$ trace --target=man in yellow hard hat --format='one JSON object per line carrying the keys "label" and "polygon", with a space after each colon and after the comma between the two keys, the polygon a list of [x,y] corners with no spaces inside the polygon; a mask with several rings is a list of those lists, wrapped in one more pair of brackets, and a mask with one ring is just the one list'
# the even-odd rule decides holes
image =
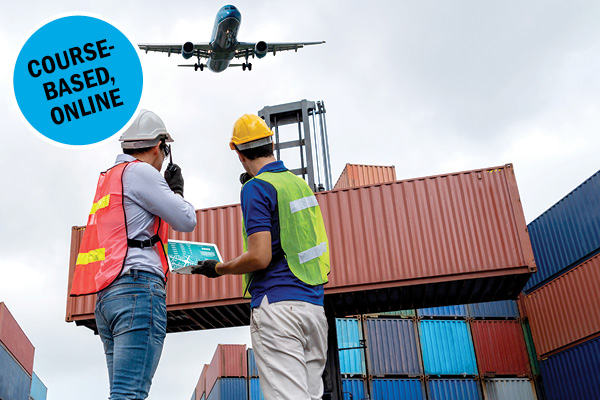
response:
{"label": "man in yellow hard hat", "polygon": [[273,154],[272,132],[260,117],[246,114],[239,118],[234,125],[230,148],[235,150],[250,179],[243,183],[241,201],[243,219],[244,254],[223,264],[216,261],[202,261],[192,272],[213,278],[227,274],[244,275],[244,297],[251,297],[251,336],[264,397],[268,400],[277,399],[295,400],[320,399],[323,393],[322,375],[326,360],[328,328],[323,306],[324,297],[323,284],[327,283],[330,268],[328,243],[320,208],[313,193],[305,181],[291,173]]}

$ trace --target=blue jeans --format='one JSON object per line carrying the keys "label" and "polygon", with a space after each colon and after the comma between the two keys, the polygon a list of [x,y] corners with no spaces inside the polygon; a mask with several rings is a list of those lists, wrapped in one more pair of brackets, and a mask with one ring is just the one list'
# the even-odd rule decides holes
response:
{"label": "blue jeans", "polygon": [[119,278],[108,287],[98,294],[95,311],[95,319],[105,352],[110,384],[110,400],[146,400],[160,358],[166,334],[166,298],[165,285],[162,278],[154,274],[134,270],[131,274]]}

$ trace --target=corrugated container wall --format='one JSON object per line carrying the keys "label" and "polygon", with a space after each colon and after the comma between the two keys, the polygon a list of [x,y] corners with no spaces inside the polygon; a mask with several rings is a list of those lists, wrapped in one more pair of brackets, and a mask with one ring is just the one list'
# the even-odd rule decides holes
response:
{"label": "corrugated container wall", "polygon": [[30,389],[31,385],[31,378],[17,361],[13,357],[4,346],[0,342],[0,399],[13,400],[29,400]]}
{"label": "corrugated container wall", "polygon": [[195,394],[197,399],[200,399],[202,395],[206,393],[206,373],[208,369],[209,365],[208,364],[204,364],[199,378],[195,389]]}
{"label": "corrugated container wall", "polygon": [[248,368],[248,377],[259,377],[258,373],[258,369],[257,367],[253,349],[252,348],[248,348],[247,352]]}
{"label": "corrugated container wall", "polygon": [[541,367],[542,379],[548,400],[571,400],[598,399],[600,392],[600,338],[597,338],[561,352],[541,361]]}
{"label": "corrugated container wall", "polygon": [[376,400],[407,399],[414,400],[425,400],[425,393],[423,389],[423,383],[417,379],[373,379],[371,382],[371,399]]}
{"label": "corrugated container wall", "polygon": [[247,377],[246,345],[229,345],[219,344],[216,350],[212,360],[206,371],[206,393],[210,393],[214,385],[218,378],[229,377]]}
{"label": "corrugated container wall", "polygon": [[26,370],[31,378],[33,371],[34,354],[35,350],[34,347],[8,309],[4,302],[0,302],[0,341],[12,355],[22,366]]}
{"label": "corrugated container wall", "polygon": [[339,353],[340,371],[342,374],[357,375],[366,375],[365,355],[364,349],[360,348],[363,337],[361,321],[355,318],[344,318],[342,319],[336,319],[337,336]]}
{"label": "corrugated container wall", "polygon": [[484,380],[484,391],[486,400],[536,400],[536,396],[533,388],[532,381],[522,378],[499,378],[495,379],[488,379]]}
{"label": "corrugated container wall", "polygon": [[343,400],[360,400],[365,398],[365,381],[362,379],[342,379]]}
{"label": "corrugated container wall", "polygon": [[343,189],[366,185],[382,183],[395,181],[396,179],[395,166],[376,166],[368,165],[346,164],[346,165],[333,189]]}
{"label": "corrugated container wall", "polygon": [[532,276],[525,287],[525,291],[528,292],[569,266],[575,265],[588,255],[600,248],[600,170],[588,179],[528,225],[529,232],[537,266],[539,271]]}
{"label": "corrugated container wall", "polygon": [[31,388],[30,393],[30,400],[46,400],[47,396],[47,388],[35,373],[32,376]]}
{"label": "corrugated container wall", "polygon": [[457,305],[451,306],[417,309],[417,315],[420,317],[459,317],[466,318],[468,315],[468,310],[467,305]]}
{"label": "corrugated container wall", "polygon": [[[403,309],[431,307],[480,301],[503,300],[516,297],[535,266],[513,168],[509,165],[499,168],[463,172],[349,189],[335,190],[316,194],[324,219],[329,241],[332,271],[325,289],[326,301],[334,307],[338,317]],[[212,280],[201,276],[177,276],[171,273],[167,287],[168,332],[173,332],[245,325],[249,323],[250,308],[247,300],[242,298],[242,280],[240,276],[228,276]],[[242,254],[241,217],[239,204],[196,211],[198,223],[194,232],[184,234],[171,232],[171,238],[215,243],[226,260]],[[94,329],[94,296],[84,296],[67,300],[67,319]],[[69,276],[71,282],[83,229],[75,227],[72,233],[71,262]],[[364,265],[369,265],[369,274],[364,273]]]}
{"label": "corrugated container wall", "polygon": [[473,379],[432,379],[427,382],[429,389],[429,400],[482,400],[482,397],[479,386],[477,381]]}
{"label": "corrugated container wall", "polygon": [[471,317],[476,318],[519,318],[519,310],[516,301],[511,300],[502,301],[469,304],[469,313]]}
{"label": "corrugated container wall", "polygon": [[400,375],[418,376],[423,374],[420,359],[417,339],[415,322],[411,319],[385,318],[367,318],[365,321],[366,326],[367,344],[367,349],[369,360],[369,374],[373,376]]}
{"label": "corrugated container wall", "polygon": [[478,368],[480,375],[501,375],[526,376],[531,374],[530,365],[523,333],[520,322],[509,320],[472,321],[471,326]]}
{"label": "corrugated container wall", "polygon": [[477,367],[474,349],[470,331],[466,322],[462,321],[438,320],[424,320],[419,322],[419,327],[421,344],[425,373],[429,375],[477,375]]}
{"label": "corrugated container wall", "polygon": [[534,343],[531,332],[530,326],[528,321],[523,321],[522,326],[523,331],[524,335],[531,367],[533,375],[540,375],[540,370]]}
{"label": "corrugated container wall", "polygon": [[247,380],[243,378],[219,378],[214,385],[208,397],[208,400],[243,400],[248,398]]}
{"label": "corrugated container wall", "polygon": [[249,400],[265,400],[262,390],[260,386],[260,382],[259,378],[250,378],[249,381]]}
{"label": "corrugated container wall", "polygon": [[539,356],[544,357],[559,349],[600,333],[600,298],[598,294],[600,286],[600,254],[599,254],[549,283],[527,295],[525,300],[534,341]]}

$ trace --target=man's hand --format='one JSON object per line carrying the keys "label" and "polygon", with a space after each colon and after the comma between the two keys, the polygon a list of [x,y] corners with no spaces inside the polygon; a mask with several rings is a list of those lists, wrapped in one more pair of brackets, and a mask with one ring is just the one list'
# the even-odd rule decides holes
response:
{"label": "man's hand", "polygon": [[181,168],[176,164],[169,164],[165,171],[164,176],[166,181],[173,192],[179,194],[183,197],[184,180],[182,175]]}
{"label": "man's hand", "polygon": [[207,260],[203,261],[199,261],[197,266],[192,267],[191,274],[200,274],[205,276],[209,278],[216,278],[222,276],[216,272],[216,267],[220,262],[216,260]]}

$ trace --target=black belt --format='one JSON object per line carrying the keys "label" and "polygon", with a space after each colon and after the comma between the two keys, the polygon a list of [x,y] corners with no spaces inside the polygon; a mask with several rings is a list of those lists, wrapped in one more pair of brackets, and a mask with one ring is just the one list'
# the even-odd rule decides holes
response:
{"label": "black belt", "polygon": [[130,247],[137,248],[142,248],[153,247],[156,243],[160,241],[160,238],[158,234],[156,234],[149,239],[143,240],[129,239],[128,237],[127,241],[127,245]]}

